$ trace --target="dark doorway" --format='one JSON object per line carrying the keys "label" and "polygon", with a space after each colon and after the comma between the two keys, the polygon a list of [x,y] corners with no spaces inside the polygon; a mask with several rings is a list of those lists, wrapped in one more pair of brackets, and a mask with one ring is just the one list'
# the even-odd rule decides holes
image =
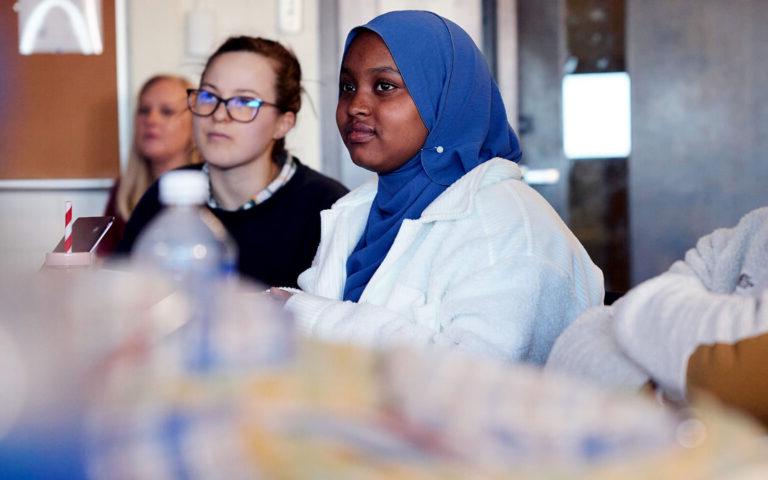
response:
{"label": "dark doorway", "polygon": [[533,0],[518,0],[520,77],[520,134],[524,155],[524,164],[532,168],[557,168],[560,172],[560,181],[554,185],[534,186],[553,206],[568,224],[604,273],[607,290],[624,291],[630,287],[630,273],[628,230],[628,158],[589,158],[567,159],[563,151],[562,82],[565,74],[586,74],[625,71],[625,0],[556,0],[544,2]]}

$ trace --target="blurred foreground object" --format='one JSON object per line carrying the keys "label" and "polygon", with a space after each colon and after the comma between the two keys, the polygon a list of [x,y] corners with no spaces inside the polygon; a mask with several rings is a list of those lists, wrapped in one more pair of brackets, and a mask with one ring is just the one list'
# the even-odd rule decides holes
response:
{"label": "blurred foreground object", "polygon": [[131,258],[138,267],[167,275],[192,301],[189,321],[184,332],[186,345],[181,350],[188,366],[197,369],[208,369],[214,360],[211,356],[210,334],[217,307],[221,300],[216,293],[214,286],[216,281],[235,272],[237,261],[237,247],[222,224],[204,205],[209,197],[209,180],[201,171],[187,170],[175,170],[165,173],[160,179],[160,199],[165,208],[139,236]]}
{"label": "blurred foreground object", "polygon": [[[48,270],[26,277],[0,277],[0,384],[0,472],[0,478],[84,478],[88,454],[84,419],[92,412],[100,410],[98,390],[116,385],[133,385],[122,373],[129,370],[134,379],[191,377],[184,355],[193,300],[170,280],[158,274],[132,270],[127,267],[121,271],[87,269],[79,270]],[[270,302],[263,300],[262,287],[230,279],[211,283],[212,292],[219,300],[213,314],[217,320],[209,330],[210,357],[218,373],[225,375],[236,371],[252,373],[276,363],[285,362],[293,356],[293,330],[290,318]]]}
{"label": "blurred foreground object", "polygon": [[237,260],[237,247],[219,220],[204,207],[205,203],[210,196],[208,177],[201,172],[194,170],[176,170],[165,173],[159,180],[160,200],[164,207],[160,214],[154,218],[139,236],[132,254],[135,263],[142,267],[166,273],[182,286],[191,288],[193,283],[212,280],[218,276],[235,271]]}
{"label": "blurred foreground object", "polygon": [[457,352],[406,350],[371,351],[294,339],[292,321],[254,285],[230,280],[213,284],[218,301],[209,332],[213,363],[205,370],[190,369],[185,362],[183,334],[193,303],[172,282],[155,273],[84,270],[64,273],[53,271],[23,279],[0,279],[0,478],[174,479],[179,478],[405,478],[573,478],[608,479],[748,478],[768,469],[768,450],[760,430],[740,416],[707,404],[694,411],[672,412],[643,397],[608,393],[565,378],[541,375],[538,370],[476,358]]}

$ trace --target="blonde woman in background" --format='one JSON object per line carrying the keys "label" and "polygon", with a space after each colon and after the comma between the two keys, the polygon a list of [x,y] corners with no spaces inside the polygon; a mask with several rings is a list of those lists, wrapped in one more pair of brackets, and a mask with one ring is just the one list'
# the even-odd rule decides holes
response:
{"label": "blonde woman in background", "polygon": [[187,89],[193,86],[186,78],[164,74],[154,76],[147,80],[140,90],[134,121],[134,139],[126,170],[116,181],[111,191],[104,215],[116,217],[110,233],[99,246],[99,254],[104,255],[111,253],[117,243],[122,237],[126,223],[137,203],[148,188],[164,172],[187,164],[199,162],[192,135],[192,116],[186,106]]}

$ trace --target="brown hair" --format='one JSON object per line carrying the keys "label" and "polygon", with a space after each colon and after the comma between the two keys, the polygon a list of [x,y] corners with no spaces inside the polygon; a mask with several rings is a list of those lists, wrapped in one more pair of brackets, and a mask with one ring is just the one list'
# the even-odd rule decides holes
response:
{"label": "brown hair", "polygon": [[[155,180],[150,170],[148,159],[141,155],[134,140],[130,152],[125,171],[120,177],[116,197],[116,209],[118,214],[122,219],[127,221],[136,205],[144,193]],[[192,83],[187,79],[181,76],[166,74],[160,74],[152,77],[145,81],[138,94],[136,104],[138,105],[142,97],[150,87],[161,81],[170,81],[177,82],[183,89],[192,88]],[[188,163],[200,163],[201,159],[191,137],[187,155]]]}
{"label": "brown hair", "polygon": [[[240,36],[235,36],[227,39],[209,58],[201,75],[202,79],[215,59],[222,54],[233,52],[249,52],[260,55],[272,61],[275,72],[275,89],[277,96],[275,103],[283,112],[298,113],[301,107],[301,96],[303,89],[301,85],[301,68],[297,58],[293,52],[278,42],[260,37]],[[287,154],[285,148],[285,138],[279,138],[274,144],[271,154],[272,160],[280,165]]]}

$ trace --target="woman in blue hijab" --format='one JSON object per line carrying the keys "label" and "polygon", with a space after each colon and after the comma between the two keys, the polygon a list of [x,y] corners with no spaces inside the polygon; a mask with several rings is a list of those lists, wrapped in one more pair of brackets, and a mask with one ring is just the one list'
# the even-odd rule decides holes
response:
{"label": "woman in blue hijab", "polygon": [[522,182],[521,171],[515,162],[521,155],[518,140],[507,120],[500,93],[477,46],[460,26],[429,11],[388,12],[351,31],[347,39],[340,74],[337,126],[354,163],[377,173],[377,182],[366,184],[339,200],[332,209],[322,212],[321,242],[312,266],[299,277],[300,290],[293,290],[286,304],[305,333],[328,339],[375,345],[399,343],[449,345],[507,359],[543,363],[556,337],[584,308],[603,303],[602,275],[576,239],[544,199]]}

